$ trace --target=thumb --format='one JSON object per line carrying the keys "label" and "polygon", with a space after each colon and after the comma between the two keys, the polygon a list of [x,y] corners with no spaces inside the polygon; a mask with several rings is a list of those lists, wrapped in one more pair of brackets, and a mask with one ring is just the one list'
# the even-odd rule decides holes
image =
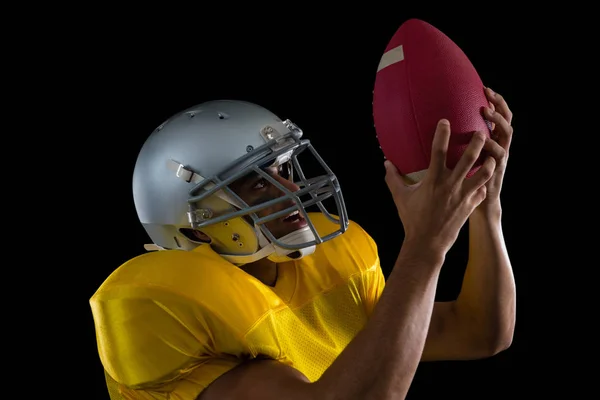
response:
{"label": "thumb", "polygon": [[386,176],[389,174],[397,173],[397,169],[393,163],[389,160],[387,158],[384,162],[384,164],[386,171]]}
{"label": "thumb", "polygon": [[388,187],[390,191],[393,195],[405,189],[406,185],[405,185],[402,177],[393,163],[389,160],[385,160],[384,164],[386,171],[385,180]]}

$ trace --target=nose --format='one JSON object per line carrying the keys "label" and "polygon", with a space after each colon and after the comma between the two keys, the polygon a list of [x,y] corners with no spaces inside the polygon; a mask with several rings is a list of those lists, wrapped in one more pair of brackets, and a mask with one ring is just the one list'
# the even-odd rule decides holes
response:
{"label": "nose", "polygon": [[[277,174],[273,174],[272,177],[286,189],[293,193],[301,189],[300,187],[293,182]],[[293,199],[288,199],[275,206],[273,210],[279,211],[291,207],[293,207],[296,203]],[[272,198],[277,198],[285,196],[285,193],[274,185],[271,185],[270,190],[271,188]]]}

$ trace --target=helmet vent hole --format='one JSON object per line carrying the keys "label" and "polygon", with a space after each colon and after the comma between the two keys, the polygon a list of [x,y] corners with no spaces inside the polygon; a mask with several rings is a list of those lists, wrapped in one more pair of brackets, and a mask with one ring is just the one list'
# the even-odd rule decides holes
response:
{"label": "helmet vent hole", "polygon": [[187,111],[186,114],[188,117],[189,118],[193,118],[198,114],[202,112],[202,110],[189,110],[191,111]]}
{"label": "helmet vent hole", "polygon": [[225,113],[221,112],[218,112],[218,117],[220,120],[224,120],[229,118],[229,115]]}

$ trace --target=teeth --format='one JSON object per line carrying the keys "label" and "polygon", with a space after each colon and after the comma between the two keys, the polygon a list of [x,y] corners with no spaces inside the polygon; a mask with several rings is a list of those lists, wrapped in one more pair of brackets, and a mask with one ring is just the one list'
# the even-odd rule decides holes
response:
{"label": "teeth", "polygon": [[294,211],[284,218],[286,219],[299,214],[299,211],[297,210],[295,211]]}

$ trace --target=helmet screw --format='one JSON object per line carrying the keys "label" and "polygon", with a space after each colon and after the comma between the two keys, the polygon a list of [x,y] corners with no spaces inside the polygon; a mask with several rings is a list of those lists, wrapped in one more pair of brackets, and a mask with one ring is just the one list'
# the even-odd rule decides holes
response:
{"label": "helmet screw", "polygon": [[239,234],[235,233],[232,235],[232,239],[234,242],[239,240],[240,237]]}
{"label": "helmet screw", "polygon": [[203,219],[207,219],[211,218],[212,214],[210,210],[202,210],[201,212],[201,216]]}
{"label": "helmet screw", "polygon": [[246,151],[249,152],[250,152],[254,149],[253,146],[249,145],[246,147]]}

